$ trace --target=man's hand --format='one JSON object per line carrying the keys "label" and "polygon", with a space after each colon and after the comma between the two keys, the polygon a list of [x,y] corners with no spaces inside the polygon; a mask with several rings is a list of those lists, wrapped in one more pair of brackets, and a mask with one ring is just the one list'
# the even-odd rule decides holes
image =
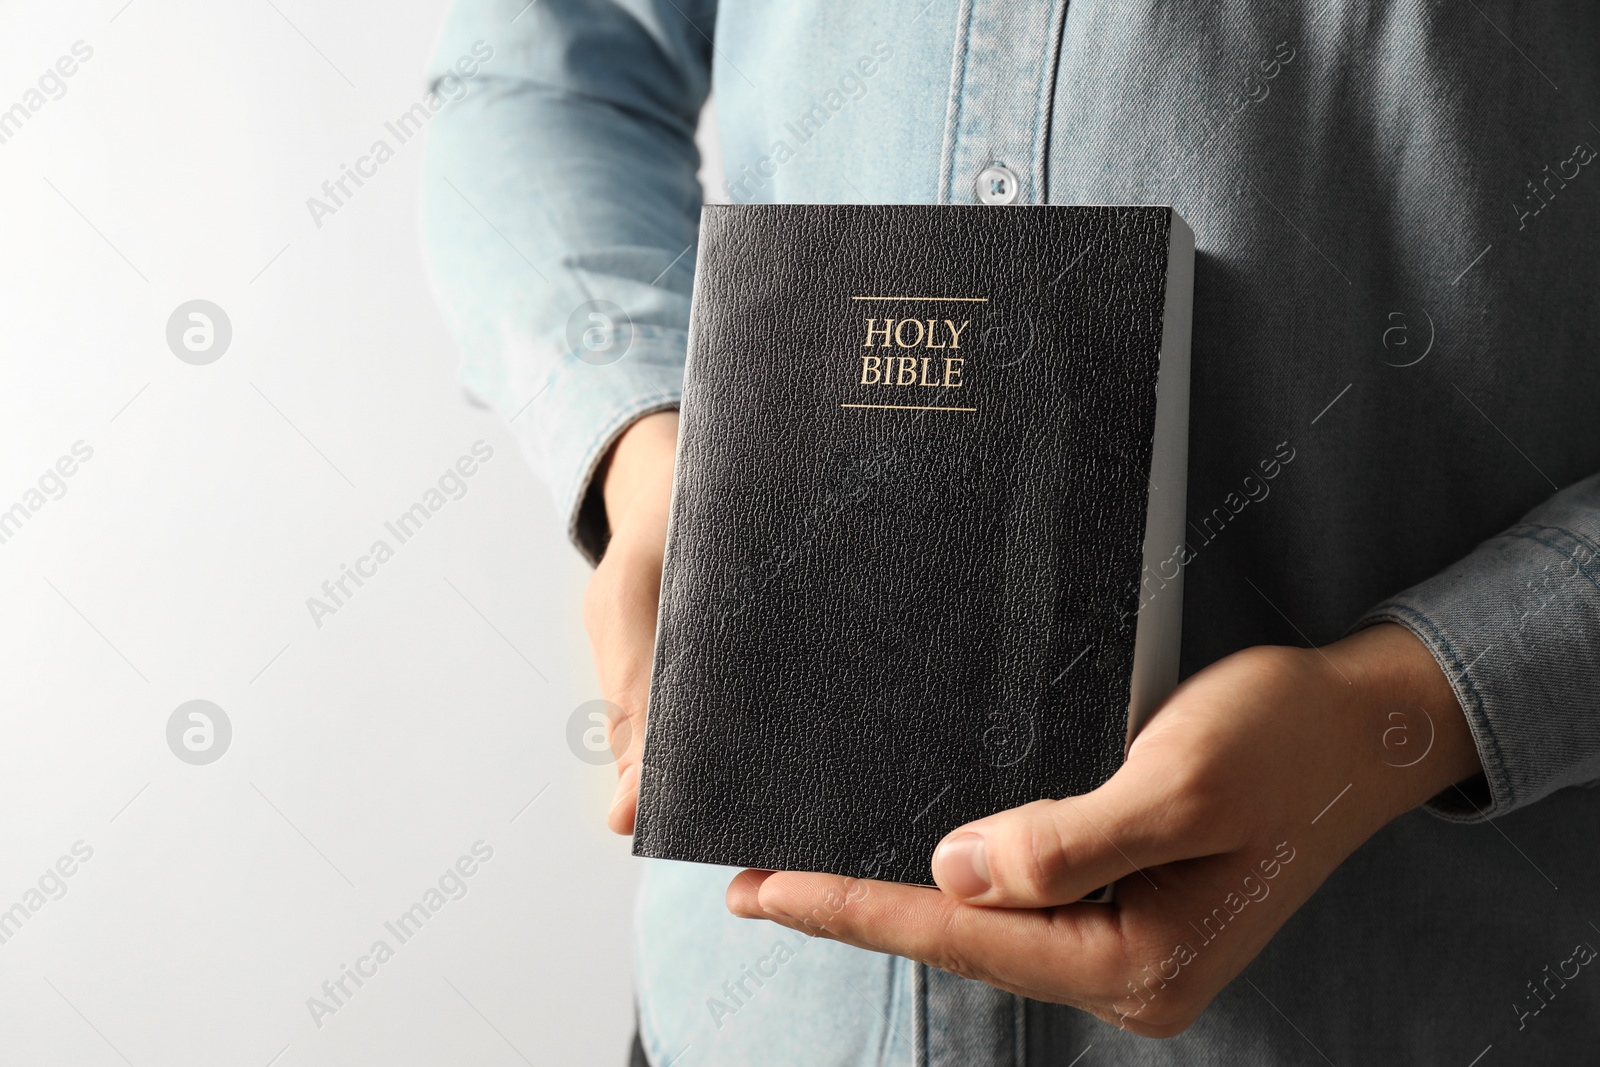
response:
{"label": "man's hand", "polygon": [[632,424],[618,440],[602,468],[603,498],[611,535],[607,550],[591,579],[585,595],[584,616],[603,697],[623,709],[624,717],[609,722],[608,737],[617,758],[619,782],[608,817],[609,828],[620,835],[632,833],[636,811],[643,738],[678,424],[676,411],[649,414]]}
{"label": "man's hand", "polygon": [[[1388,821],[1481,771],[1472,737],[1450,686],[1424,646],[1400,626],[1383,623],[1319,650],[1259,646],[1225,658],[1188,680],[1173,693],[1131,746],[1126,763],[1103,787],[1079,797],[1036,802],[970,823],[947,835],[934,856],[935,889],[810,874],[744,871],[730,885],[726,899],[732,912],[867,948],[901,955],[1035,999],[1072,1005],[1143,1036],[1171,1036],[1185,1029],[1347,856]],[[1073,902],[1118,879],[1116,903],[1110,906]]]}

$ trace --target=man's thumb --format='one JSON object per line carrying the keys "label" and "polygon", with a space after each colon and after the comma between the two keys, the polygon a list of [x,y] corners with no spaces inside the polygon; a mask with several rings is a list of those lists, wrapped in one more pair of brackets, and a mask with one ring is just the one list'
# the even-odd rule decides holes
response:
{"label": "man's thumb", "polygon": [[1102,887],[1143,868],[1206,854],[1203,844],[1168,817],[1151,794],[1150,784],[1118,774],[1095,792],[1059,800],[1041,800],[964,825],[948,835],[934,851],[933,872],[940,889],[969,903],[992,906],[1038,908],[1077,902]]}

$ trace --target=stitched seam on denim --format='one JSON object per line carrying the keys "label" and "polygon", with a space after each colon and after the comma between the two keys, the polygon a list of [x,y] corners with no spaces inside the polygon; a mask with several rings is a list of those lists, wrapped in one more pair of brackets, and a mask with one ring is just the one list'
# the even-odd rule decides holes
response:
{"label": "stitched seam on denim", "polygon": [[885,1014],[885,1024],[877,1058],[878,1067],[891,1067],[892,1061],[890,1055],[894,1048],[894,1038],[899,1034],[894,1022],[904,996],[905,974],[911,962],[905,957],[889,956],[888,961],[888,987]]}
{"label": "stitched seam on denim", "polygon": [[925,964],[914,962],[913,981],[913,1067],[928,1067],[929,1058],[927,1014],[928,972]]}
{"label": "stitched seam on denim", "polygon": [[[1450,679],[1459,696],[1463,689],[1471,701],[1476,720],[1482,727],[1483,736],[1487,739],[1496,766],[1494,775],[1490,775],[1488,766],[1484,768],[1491,783],[1491,811],[1498,807],[1505,811],[1515,807],[1518,801],[1510,782],[1507,762],[1493,723],[1487,713],[1485,701],[1469,674],[1459,654],[1437,625],[1419,612],[1401,604],[1385,604],[1373,614],[1387,615],[1394,621],[1404,624],[1409,624],[1409,628],[1425,630],[1432,640],[1429,644],[1436,647],[1448,657],[1460,678],[1460,688]],[[1493,784],[1497,777],[1503,785],[1504,802],[1496,805]],[[1486,813],[1480,810],[1479,817],[1486,817]],[[1469,723],[1474,718],[1469,714]]]}
{"label": "stitched seam on denim", "polygon": [[1032,163],[1035,203],[1048,204],[1048,158],[1054,102],[1059,83],[1060,57],[1064,42],[1064,25],[1071,0],[1055,0],[1051,17],[1051,45],[1046,51],[1034,123],[1035,135],[1034,159]]}
{"label": "stitched seam on denim", "polygon": [[1013,1006],[1014,1058],[1015,1067],[1027,1067],[1026,1038],[1026,1017],[1027,1001],[1023,997],[1012,995]]}
{"label": "stitched seam on denim", "polygon": [[952,56],[952,64],[959,62],[959,70],[953,70],[946,117],[945,135],[941,153],[942,189],[942,203],[951,203],[954,199],[954,170],[958,147],[960,123],[965,99],[965,88],[969,62],[972,13],[972,0],[962,0],[957,14],[956,43],[957,54]]}
{"label": "stitched seam on denim", "polygon": [[1570,528],[1543,523],[1535,523],[1523,522],[1514,525],[1506,531],[1506,535],[1517,535],[1524,531],[1541,531],[1553,533],[1573,540],[1586,547],[1600,558],[1600,543]]}
{"label": "stitched seam on denim", "polygon": [[[1551,541],[1570,541],[1572,545],[1587,548],[1591,547],[1586,540],[1559,527],[1536,527],[1539,531],[1557,535],[1550,539],[1532,533],[1508,532],[1503,536],[1509,539],[1526,540],[1540,545],[1574,562],[1581,574],[1586,578],[1600,591],[1600,574],[1592,573],[1578,558],[1572,546]],[[1591,559],[1600,559],[1600,550],[1594,550]]]}

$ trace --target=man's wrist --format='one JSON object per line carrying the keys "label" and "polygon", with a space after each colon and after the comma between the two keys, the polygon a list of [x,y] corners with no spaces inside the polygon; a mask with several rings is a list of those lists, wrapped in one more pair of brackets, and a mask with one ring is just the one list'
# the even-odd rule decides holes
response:
{"label": "man's wrist", "polygon": [[1435,796],[1482,773],[1476,743],[1453,687],[1428,648],[1406,628],[1390,622],[1364,629],[1322,650],[1339,677],[1332,680],[1347,687],[1360,733],[1355,747],[1370,788],[1380,801],[1379,809],[1388,819],[1418,807]]}
{"label": "man's wrist", "polygon": [[617,439],[600,470],[602,500],[612,540],[625,542],[641,530],[653,533],[664,524],[671,484],[678,423],[678,411],[666,410],[645,415],[628,426]]}

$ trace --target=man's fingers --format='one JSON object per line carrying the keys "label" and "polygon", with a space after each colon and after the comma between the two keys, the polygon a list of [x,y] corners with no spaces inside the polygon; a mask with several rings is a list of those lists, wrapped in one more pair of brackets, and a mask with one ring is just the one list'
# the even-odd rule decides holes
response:
{"label": "man's fingers", "polygon": [[751,869],[742,871],[731,882],[725,894],[725,902],[730,912],[740,917],[749,918],[763,917],[758,898],[759,887],[775,872]]}
{"label": "man's fingers", "polygon": [[956,829],[941,842],[932,861],[935,880],[947,894],[971,903],[997,907],[1040,908],[1075,902],[1105,885],[1149,867],[1211,854],[1227,847],[1227,822],[1204,810],[1198,794],[1128,764],[1101,788],[1078,797],[1039,801],[990,816]]}
{"label": "man's fingers", "polygon": [[629,702],[625,705],[609,699],[606,703],[606,740],[611,752],[617,775],[617,784],[608,809],[607,822],[609,828],[619,834],[630,834],[633,828],[641,770],[646,696],[630,695],[623,698]]}
{"label": "man's fingers", "polygon": [[660,555],[617,545],[605,557],[591,582],[584,606],[600,687],[612,706],[608,710],[607,737],[617,764],[618,782],[606,820],[611,831],[626,835],[633,831],[637,801],[660,574]]}
{"label": "man's fingers", "polygon": [[872,950],[904,956],[1025,995],[1043,996],[1046,989],[1076,988],[1097,993],[1114,990],[1122,962],[1120,937],[1111,910],[1090,904],[1051,912],[1002,910],[969,906],[928,888],[818,874],[744,871],[731,882],[726,897],[729,910],[742,917],[769,919],[799,931]]}
{"label": "man's fingers", "polygon": [[637,811],[640,764],[635,759],[621,768],[617,786],[607,816],[608,828],[621,835],[627,835],[633,832]]}
{"label": "man's fingers", "polygon": [[608,721],[608,739],[616,764],[618,779],[607,817],[608,827],[617,833],[625,835],[633,832],[641,771],[645,718],[645,696],[641,695],[631,699],[629,707],[611,703]]}
{"label": "man's fingers", "polygon": [[678,426],[677,411],[656,411],[635,420],[619,436],[603,460],[599,475],[605,515],[612,536],[585,594],[584,615],[602,693],[627,711],[626,722],[610,722],[608,732],[620,777],[607,820],[612,831],[628,835],[634,827],[647,701]]}
{"label": "man's fingers", "polygon": [[619,778],[625,777],[630,767],[636,768],[642,759],[643,742],[645,729],[645,705],[648,697],[641,695],[630,700],[628,706],[608,701],[607,740]]}

